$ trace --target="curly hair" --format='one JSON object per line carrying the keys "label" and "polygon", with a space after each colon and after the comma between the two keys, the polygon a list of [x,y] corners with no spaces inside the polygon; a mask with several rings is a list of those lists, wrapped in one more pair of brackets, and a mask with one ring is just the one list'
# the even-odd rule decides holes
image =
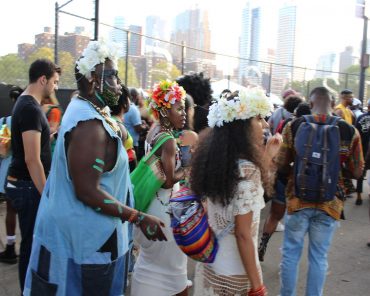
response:
{"label": "curly hair", "polygon": [[245,120],[236,120],[221,127],[209,128],[202,131],[197,149],[192,157],[192,167],[190,181],[191,187],[195,194],[202,196],[206,196],[214,202],[220,203],[224,206],[229,205],[236,191],[236,186],[239,180],[238,159],[246,159],[254,163],[261,171],[263,180],[265,180],[266,171],[263,165],[262,158],[262,151],[255,144],[251,136],[252,132],[251,119]]}
{"label": "curly hair", "polygon": [[196,133],[208,126],[207,116],[208,114],[208,106],[212,99],[212,91],[209,77],[205,79],[203,73],[193,73],[179,77],[176,81],[179,85],[183,87],[188,94],[192,96],[195,104],[194,123],[194,129]]}
{"label": "curly hair", "polygon": [[291,95],[286,98],[284,102],[284,107],[288,112],[293,113],[294,111],[301,102],[303,102],[303,99],[300,97],[299,96],[295,96]]}
{"label": "curly hair", "polygon": [[129,101],[131,100],[130,91],[124,84],[121,84],[122,89],[122,93],[118,101],[118,104],[113,106],[109,106],[109,107],[111,110],[111,115],[117,115],[121,112],[122,108],[126,110],[125,111],[126,113],[129,107]]}

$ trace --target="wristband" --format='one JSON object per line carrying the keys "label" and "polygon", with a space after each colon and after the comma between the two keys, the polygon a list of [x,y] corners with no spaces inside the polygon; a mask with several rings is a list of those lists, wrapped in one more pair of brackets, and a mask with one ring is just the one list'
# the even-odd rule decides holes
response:
{"label": "wristband", "polygon": [[136,209],[132,209],[132,211],[129,217],[128,222],[133,223],[136,219],[138,215],[138,211]]}
{"label": "wristband", "polygon": [[138,213],[136,222],[135,220],[135,225],[139,226],[145,217],[145,215],[143,213],[139,212]]}
{"label": "wristband", "polygon": [[257,289],[256,290],[252,289],[248,292],[248,296],[263,296],[267,295],[267,291],[265,286],[263,285],[261,286]]}

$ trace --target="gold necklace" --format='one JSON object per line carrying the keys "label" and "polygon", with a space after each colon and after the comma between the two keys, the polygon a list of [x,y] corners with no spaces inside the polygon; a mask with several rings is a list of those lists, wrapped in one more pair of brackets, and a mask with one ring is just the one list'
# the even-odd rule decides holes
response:
{"label": "gold necklace", "polygon": [[110,117],[110,115],[107,111],[103,110],[87,99],[79,95],[78,94],[78,98],[83,100],[87,102],[103,117],[106,122],[112,129],[117,135],[120,135],[120,129],[116,121]]}

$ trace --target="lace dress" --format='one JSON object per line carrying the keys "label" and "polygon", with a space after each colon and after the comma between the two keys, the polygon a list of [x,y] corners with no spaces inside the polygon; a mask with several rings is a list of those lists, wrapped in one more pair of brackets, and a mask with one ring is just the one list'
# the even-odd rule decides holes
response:
{"label": "lace dress", "polygon": [[[219,241],[219,249],[214,263],[210,264],[206,264],[198,263],[196,267],[195,291],[194,295],[199,296],[209,296],[213,295],[222,296],[237,296],[246,295],[251,286],[245,270],[239,253],[235,236],[233,229]],[[239,168],[241,180],[237,186],[236,193],[231,203],[225,207],[208,199],[208,220],[213,230],[217,235],[231,222],[235,222],[235,216],[247,214],[251,211],[253,212],[252,230],[252,235],[255,247],[255,255],[258,259],[257,250],[258,230],[260,218],[260,211],[265,205],[263,197],[263,191],[260,171],[252,162],[245,160],[239,160]],[[261,269],[257,258],[258,270],[262,277]]]}
{"label": "lace dress", "polygon": [[[151,203],[147,213],[155,216],[159,218],[167,225],[162,229],[168,241],[148,241],[139,228],[135,228],[134,233],[134,241],[139,244],[140,248],[139,254],[134,270],[132,278],[131,293],[132,296],[143,296],[147,295],[154,296],[168,296],[177,294],[183,291],[187,285],[187,257],[179,248],[176,243],[172,232],[170,216],[168,213],[169,200],[179,188],[179,183],[175,183],[172,189],[159,189],[156,196]],[[176,157],[176,170],[182,165],[178,150]],[[146,154],[150,151],[151,147],[146,141]]]}

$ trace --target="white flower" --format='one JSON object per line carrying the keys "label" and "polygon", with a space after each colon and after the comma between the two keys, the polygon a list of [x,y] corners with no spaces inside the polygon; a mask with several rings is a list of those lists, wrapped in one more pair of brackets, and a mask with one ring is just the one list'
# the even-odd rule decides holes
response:
{"label": "white flower", "polygon": [[237,120],[245,120],[256,116],[260,116],[265,117],[271,113],[271,109],[272,105],[262,89],[260,88],[251,88],[239,92],[239,96],[234,98],[235,99],[228,100],[225,98],[221,98],[216,102],[210,106],[209,110],[208,119],[208,126],[213,127],[217,126],[219,127],[223,126],[224,123],[228,123]]}
{"label": "white flower", "polygon": [[95,70],[95,66],[99,64],[104,63],[107,58],[112,61],[115,68],[117,68],[118,54],[118,46],[114,44],[110,44],[106,43],[104,39],[100,39],[99,41],[90,41],[88,45],[84,50],[80,59],[76,62],[77,68],[81,74],[88,78],[92,77],[91,76],[91,72]]}

